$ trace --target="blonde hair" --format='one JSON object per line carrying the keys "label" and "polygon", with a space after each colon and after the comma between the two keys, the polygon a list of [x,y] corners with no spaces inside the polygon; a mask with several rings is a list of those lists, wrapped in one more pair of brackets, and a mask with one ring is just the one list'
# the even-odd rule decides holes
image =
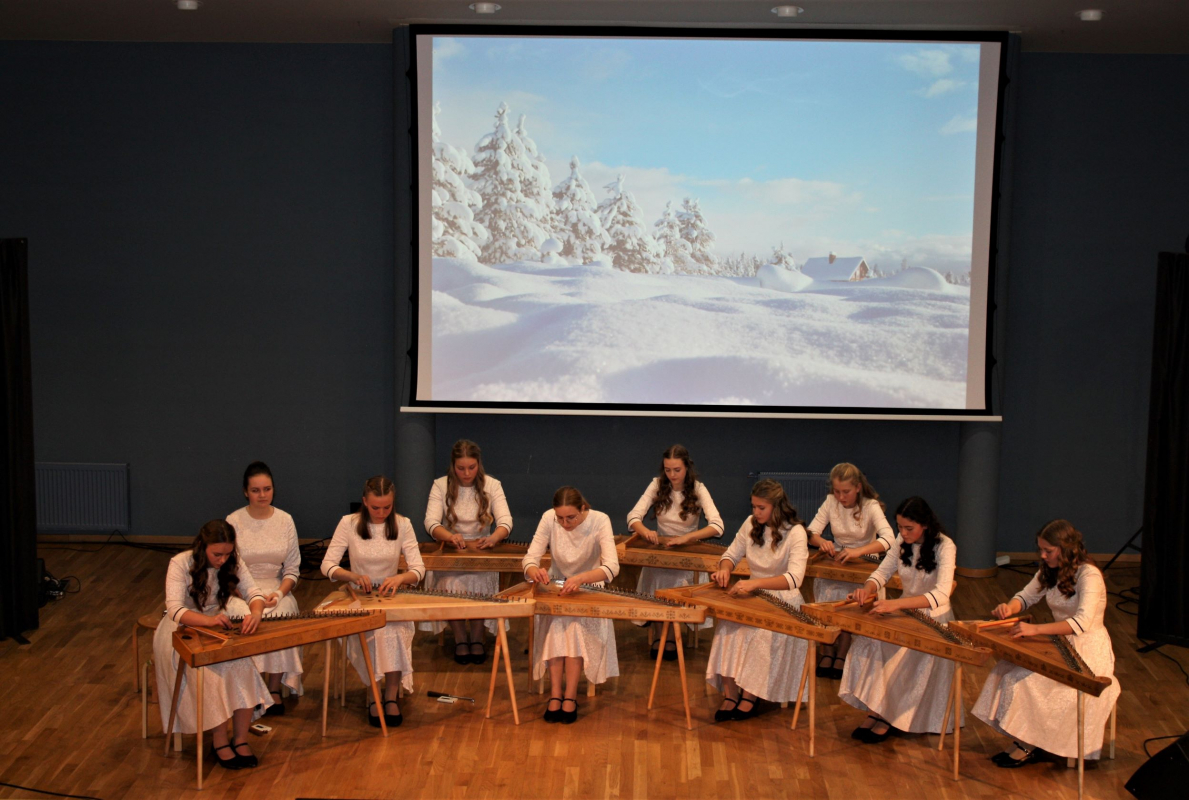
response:
{"label": "blonde hair", "polygon": [[1037,534],[1037,539],[1059,548],[1061,552],[1059,567],[1051,568],[1042,561],[1039,572],[1039,580],[1042,588],[1046,589],[1056,587],[1067,599],[1076,593],[1076,574],[1081,565],[1094,562],[1085,549],[1082,533],[1067,520],[1058,519],[1047,522]]}
{"label": "blonde hair", "polygon": [[862,471],[856,466],[848,462],[843,462],[834,466],[829,474],[829,483],[828,490],[832,493],[834,481],[849,482],[858,487],[860,496],[853,513],[853,517],[857,522],[861,517],[864,498],[878,502],[881,509],[886,512],[886,505],[868,481]]}
{"label": "blonde hair", "polygon": [[453,508],[458,495],[459,483],[454,469],[457,461],[462,458],[474,458],[477,463],[477,471],[474,484],[478,506],[478,519],[481,528],[489,526],[494,518],[489,507],[489,499],[485,491],[485,482],[486,476],[483,466],[481,450],[477,444],[469,440],[463,439],[457,441],[452,447],[450,457],[450,467],[447,473],[447,486],[445,500],[444,522],[447,529],[452,530],[458,518]]}

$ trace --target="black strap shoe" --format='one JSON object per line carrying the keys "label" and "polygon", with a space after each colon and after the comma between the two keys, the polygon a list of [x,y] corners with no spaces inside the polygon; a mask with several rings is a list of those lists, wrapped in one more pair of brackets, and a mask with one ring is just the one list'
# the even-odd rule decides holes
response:
{"label": "black strap shoe", "polygon": [[[543,717],[545,722],[550,723],[555,723],[560,722],[562,713],[561,709],[561,705],[564,700],[560,697],[550,697]],[[557,710],[550,710],[549,707],[555,701],[559,703]]]}
{"label": "black strap shoe", "polygon": [[715,711],[715,721],[720,722],[729,721],[734,719],[734,712],[738,705],[738,699],[725,698],[723,702],[732,704],[730,708],[725,709],[721,708]]}
{"label": "black strap shoe", "polygon": [[264,716],[283,716],[285,713],[285,707],[283,703],[283,696],[281,692],[277,691],[270,691],[270,695],[278,699],[264,711]]}
{"label": "black strap shoe", "polygon": [[[241,764],[241,767],[250,768],[257,767],[259,762],[257,756],[252,752],[250,747],[247,742],[234,744],[234,751]],[[248,752],[244,754],[237,749],[241,747],[246,748]]]}
{"label": "black strap shoe", "polygon": [[[576,699],[567,699],[562,700],[562,710],[559,712],[560,716],[559,721],[563,724],[572,724],[578,719],[578,704]],[[565,703],[572,703],[574,707],[573,711],[565,711]]]}
{"label": "black strap shoe", "polygon": [[[396,700],[384,700],[384,720],[388,728],[399,727],[403,721],[403,716],[400,712],[399,705]],[[388,714],[387,709],[389,703],[397,707],[397,714]]]}
{"label": "black strap shoe", "polygon": [[[244,766],[236,754],[234,748],[229,744],[212,748],[212,756],[217,762],[222,767],[229,770],[236,770],[240,769]],[[220,750],[230,750],[233,754],[232,758],[226,759],[219,756]]]}

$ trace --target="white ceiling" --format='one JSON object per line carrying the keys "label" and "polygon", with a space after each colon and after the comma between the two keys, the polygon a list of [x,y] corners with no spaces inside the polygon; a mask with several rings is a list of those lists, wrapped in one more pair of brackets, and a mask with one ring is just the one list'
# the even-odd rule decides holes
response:
{"label": "white ceiling", "polygon": [[[1189,0],[795,0],[806,12],[794,21],[781,21],[770,12],[777,0],[501,0],[502,10],[492,16],[477,15],[468,8],[470,0],[203,0],[198,11],[178,11],[175,0],[4,0],[0,5],[0,39],[197,42],[389,42],[392,28],[404,23],[431,22],[486,24],[585,24],[718,27],[757,27],[958,30],[1003,30],[1020,32],[1025,50],[1100,53],[1189,53]],[[1104,9],[1106,18],[1096,23],[1080,22],[1074,12],[1086,8]]]}

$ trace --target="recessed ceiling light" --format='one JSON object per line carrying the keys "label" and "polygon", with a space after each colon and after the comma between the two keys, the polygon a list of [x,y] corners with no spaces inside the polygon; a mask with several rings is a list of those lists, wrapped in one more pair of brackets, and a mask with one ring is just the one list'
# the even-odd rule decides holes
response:
{"label": "recessed ceiling light", "polygon": [[493,14],[500,10],[501,6],[497,3],[491,2],[478,2],[470,5],[469,8],[479,14]]}
{"label": "recessed ceiling light", "polygon": [[1086,9],[1075,12],[1075,14],[1081,21],[1092,22],[1101,21],[1104,15],[1103,11],[1099,9]]}
{"label": "recessed ceiling light", "polygon": [[794,5],[781,5],[771,9],[773,14],[783,18],[792,18],[797,16],[804,12],[804,8]]}
{"label": "recessed ceiling light", "polygon": [[201,4],[200,0],[177,0],[176,5],[179,10],[188,11],[193,11],[198,9]]}

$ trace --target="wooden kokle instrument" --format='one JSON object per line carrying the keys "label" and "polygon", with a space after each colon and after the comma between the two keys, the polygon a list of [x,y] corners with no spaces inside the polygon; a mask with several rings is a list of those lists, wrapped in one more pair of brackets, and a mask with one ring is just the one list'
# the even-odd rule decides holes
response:
{"label": "wooden kokle instrument", "polygon": [[[800,711],[800,700],[808,681],[809,687],[809,717],[810,729],[809,756],[814,756],[816,673],[811,667],[816,663],[816,648],[818,643],[833,644],[841,633],[840,628],[826,624],[796,608],[769,591],[761,590],[748,595],[732,596],[714,582],[699,585],[657,590],[658,596],[703,606],[716,619],[734,622],[808,640],[809,647],[798,689],[797,702],[792,725],[795,730]],[[649,702],[650,709],[659,676],[660,664],[668,627],[662,631],[662,642],[654,672],[653,684]],[[675,629],[675,641],[680,638]]]}
{"label": "wooden kokle instrument", "polygon": [[1057,682],[1097,697],[1112,684],[1111,679],[1097,677],[1063,635],[1048,635],[1011,638],[1011,630],[1016,620],[1003,621],[953,621],[947,625],[978,645],[988,648],[998,658],[1045,676]]}
{"label": "wooden kokle instrument", "polygon": [[[500,619],[532,617],[534,610],[533,598],[496,596],[473,593],[456,593],[444,591],[402,587],[391,596],[380,596],[378,582],[369,595],[356,591],[350,583],[330,594],[316,607],[320,610],[357,609],[377,612],[387,621],[440,621],[464,619]],[[504,625],[500,623],[497,627],[496,645],[493,655],[486,718],[490,718],[498,667],[502,655],[515,724],[519,723],[508,644]],[[340,697],[345,704],[345,690]],[[346,673],[345,662],[341,670]]]}
{"label": "wooden kokle instrument", "polygon": [[[1096,676],[1072,645],[1067,637],[1062,635],[1041,635],[1011,639],[1011,632],[1015,622],[1029,620],[1029,616],[1001,620],[971,621],[951,621],[949,626],[974,642],[989,649],[997,658],[1040,674],[1077,691],[1078,759],[1078,797],[1082,798],[1084,789],[1084,715],[1085,693],[1098,698],[1113,682],[1109,679]],[[1112,760],[1115,756],[1116,710],[1112,708],[1110,719],[1109,755]]]}
{"label": "wooden kokle instrument", "polygon": [[[806,569],[806,576],[850,583],[862,584],[869,578],[882,561],[883,555],[868,554],[845,563],[838,563],[820,550],[812,551]],[[902,586],[898,575],[893,575],[886,585],[888,588],[900,590]]]}
{"label": "wooden kokle instrument", "polygon": [[[522,560],[528,552],[529,543],[509,540],[505,540],[490,548],[484,549],[477,548],[474,543],[468,543],[466,550],[460,550],[445,542],[419,542],[420,554],[427,570],[455,571],[504,572],[522,573]],[[547,554],[542,557],[542,568],[549,569],[550,558]],[[405,570],[406,566],[402,556],[400,569]]]}
{"label": "wooden kokle instrument", "polygon": [[587,585],[570,594],[561,594],[562,582],[543,584],[524,581],[500,593],[495,597],[535,601],[534,613],[540,615],[609,618],[645,622],[649,621],[699,623],[704,622],[707,614],[706,608],[655,596]]}
{"label": "wooden kokle instrument", "polygon": [[[670,548],[662,543],[653,544],[637,533],[616,545],[620,564],[689,571],[708,572],[715,572],[726,550],[726,546],[707,541],[702,541]],[[733,574],[742,575],[751,574],[745,558],[734,567]]]}
{"label": "wooden kokle instrument", "polygon": [[[183,678],[187,666],[194,670],[197,730],[205,730],[203,722],[203,688],[205,667],[234,660],[346,636],[358,635],[366,650],[365,632],[382,628],[386,622],[383,614],[364,610],[340,610],[276,615],[262,618],[255,633],[244,635],[238,626],[231,629],[179,626],[173,635],[173,646],[179,657],[169,721],[165,733],[167,755],[172,735]],[[330,644],[326,648],[326,674],[324,686],[322,729],[325,737],[330,667]],[[203,771],[203,744],[199,741],[197,761],[197,788],[201,790]],[[369,661],[368,668],[373,696],[377,704],[382,701]],[[381,735],[388,736],[387,726],[381,716]],[[242,623],[242,616],[231,621]]]}

